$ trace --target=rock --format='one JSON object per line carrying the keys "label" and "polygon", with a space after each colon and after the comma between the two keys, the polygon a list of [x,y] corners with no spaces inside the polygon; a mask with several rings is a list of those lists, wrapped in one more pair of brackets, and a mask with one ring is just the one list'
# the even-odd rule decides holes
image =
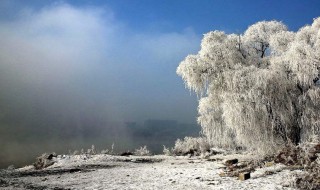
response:
{"label": "rock", "polygon": [[216,185],[220,184],[220,181],[213,181],[207,184],[208,185]]}
{"label": "rock", "polygon": [[121,152],[120,156],[128,156],[133,155],[133,153],[129,151],[127,151],[122,153]]}
{"label": "rock", "polygon": [[33,164],[36,170],[37,169],[42,169],[52,165],[55,163],[55,159],[54,161],[53,158],[56,157],[58,156],[54,153],[49,154],[45,153],[40,156],[36,158],[36,162]]}
{"label": "rock", "polygon": [[318,144],[314,146],[314,152],[316,153],[320,153],[320,144]]}
{"label": "rock", "polygon": [[246,173],[240,173],[239,176],[239,180],[243,181],[249,179],[250,177],[250,173],[248,172],[244,172]]}
{"label": "rock", "polygon": [[269,167],[274,165],[274,162],[266,162],[265,165],[265,167]]}
{"label": "rock", "polygon": [[56,153],[52,153],[48,155],[47,159],[52,160],[54,158],[52,157],[57,157]]}
{"label": "rock", "polygon": [[275,171],[265,171],[264,173],[267,175],[272,175],[276,173]]}
{"label": "rock", "polygon": [[226,173],[224,172],[222,172],[218,174],[220,175],[218,176],[222,177],[226,177]]}
{"label": "rock", "polygon": [[234,165],[232,164],[237,164],[238,163],[238,159],[229,159],[231,160],[226,160],[225,163],[225,165],[230,166]]}

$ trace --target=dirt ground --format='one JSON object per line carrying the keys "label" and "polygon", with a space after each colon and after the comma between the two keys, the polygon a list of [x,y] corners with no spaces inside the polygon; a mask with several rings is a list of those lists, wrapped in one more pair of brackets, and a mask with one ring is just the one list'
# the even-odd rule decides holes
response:
{"label": "dirt ground", "polygon": [[293,189],[291,184],[295,176],[303,171],[297,170],[288,170],[282,165],[276,164],[263,168],[258,169],[251,174],[251,178],[245,181],[241,181],[234,177],[224,177],[219,175],[225,167],[223,163],[227,159],[235,157],[241,162],[252,157],[249,155],[218,155],[209,158],[203,159],[199,157],[193,157],[181,156],[177,157],[160,155],[143,157],[131,156],[93,155],[85,155],[63,156],[59,155],[56,159],[53,165],[41,170],[35,170],[33,166],[25,166],[27,167],[11,170],[2,170],[0,173],[0,189],[56,189],[115,189],[179,189],[185,190],[190,189],[242,189],[240,190],[249,189]]}

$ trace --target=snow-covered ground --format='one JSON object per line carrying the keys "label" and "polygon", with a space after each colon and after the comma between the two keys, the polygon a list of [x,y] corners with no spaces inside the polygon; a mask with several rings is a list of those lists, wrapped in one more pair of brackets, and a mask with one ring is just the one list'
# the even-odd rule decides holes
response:
{"label": "snow-covered ground", "polygon": [[[126,157],[122,156],[100,155],[76,155],[72,156],[58,156],[54,165],[42,170],[35,170],[32,165],[10,171],[2,171],[0,174],[0,189],[111,189],[117,190],[122,189],[180,189],[184,190],[191,189],[230,189],[234,190],[241,189],[255,189],[259,190],[264,189],[292,189],[290,184],[294,178],[294,174],[302,171],[298,170],[292,171],[284,169],[284,165],[274,165],[259,169],[252,173],[249,180],[241,181],[233,177],[220,177],[219,175],[223,170],[223,159],[235,157],[242,161],[252,156],[235,155],[227,156],[217,155],[208,159],[202,159],[198,157],[181,157],[165,156],[161,155],[141,157],[133,156]],[[265,175],[265,171],[271,171],[269,175]]]}

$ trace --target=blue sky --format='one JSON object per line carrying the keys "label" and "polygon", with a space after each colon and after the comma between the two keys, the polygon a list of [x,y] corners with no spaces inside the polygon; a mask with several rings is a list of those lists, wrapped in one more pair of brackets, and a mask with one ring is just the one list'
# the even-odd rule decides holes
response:
{"label": "blue sky", "polygon": [[246,29],[249,25],[262,20],[271,20],[275,19],[283,22],[287,24],[291,30],[296,30],[307,23],[311,23],[312,18],[319,17],[320,2],[317,0],[309,0],[305,1],[297,0],[261,0],[257,1],[251,0],[244,0],[240,1],[234,0],[159,0],[67,0],[62,1],[58,0],[30,0],[26,1],[16,0],[1,0],[2,8],[6,8],[4,4],[12,4],[11,8],[3,11],[2,16],[16,14],[17,9],[25,7],[31,7],[38,10],[46,6],[50,6],[57,3],[67,3],[74,6],[79,7],[87,6],[104,8],[108,11],[112,11],[115,17],[122,22],[126,24],[132,29],[139,31],[156,31],[161,32],[176,31],[180,31],[186,28],[191,27],[199,34],[205,33],[213,29],[226,30],[233,32],[242,31]]}
{"label": "blue sky", "polygon": [[138,1],[126,0],[118,1],[106,1],[115,12],[118,18],[126,21],[129,25],[137,30],[153,30],[152,27],[161,31],[180,31],[188,27],[193,28],[198,35],[215,29],[220,30],[226,30],[232,32],[242,32],[250,25],[258,21],[265,20],[272,20],[274,19],[285,22],[292,30],[296,30],[307,23],[311,23],[313,17],[319,17],[320,6],[320,2],[316,0],[300,1],[302,0],[281,0],[277,1],[273,0],[244,0],[240,1],[234,0],[164,0],[157,1],[143,0]]}
{"label": "blue sky", "polygon": [[10,110],[29,110],[30,118],[38,114],[39,110],[45,110],[49,116],[58,111],[65,112],[73,116],[88,114],[94,117],[98,115],[108,120],[120,123],[127,121],[141,121],[152,118],[157,119],[174,119],[184,122],[196,122],[197,108],[197,97],[184,88],[183,82],[175,73],[176,68],[182,59],[189,54],[196,53],[199,49],[202,35],[211,30],[223,30],[227,32],[241,33],[250,25],[262,20],[277,20],[282,21],[292,30],[296,30],[305,25],[312,23],[313,18],[320,16],[320,1],[316,0],[301,1],[297,0],[226,1],[220,0],[114,0],[67,0],[63,1],[47,0],[0,0],[0,7],[0,62],[2,78],[1,87],[7,89],[6,93],[2,91],[3,103]]}

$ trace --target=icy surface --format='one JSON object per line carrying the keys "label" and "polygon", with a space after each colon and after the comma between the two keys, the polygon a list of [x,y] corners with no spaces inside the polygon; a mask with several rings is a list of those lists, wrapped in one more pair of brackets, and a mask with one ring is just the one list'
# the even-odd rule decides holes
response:
{"label": "icy surface", "polygon": [[[283,166],[279,165],[259,169],[251,174],[252,178],[245,181],[240,181],[236,178],[232,177],[220,177],[219,174],[224,169],[223,160],[227,157],[223,156],[216,156],[212,159],[202,159],[198,157],[180,157],[162,156],[164,155],[138,157],[134,156],[126,157],[106,155],[77,155],[73,156],[58,156],[54,165],[42,170],[34,170],[32,166],[28,166],[12,171],[2,171],[0,174],[0,189],[115,189],[184,189],[242,189],[240,190],[248,189],[291,189],[290,184],[293,179],[293,173],[302,172],[298,170],[294,171],[285,170]],[[266,170],[271,171],[271,175],[264,175]],[[243,155],[239,160],[241,161],[247,159]],[[240,155],[233,155],[237,157]]]}

